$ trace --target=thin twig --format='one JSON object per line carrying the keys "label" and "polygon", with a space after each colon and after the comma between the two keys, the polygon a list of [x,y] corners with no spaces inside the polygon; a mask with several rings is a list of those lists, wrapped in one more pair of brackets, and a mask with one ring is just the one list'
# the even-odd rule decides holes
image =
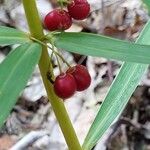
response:
{"label": "thin twig", "polygon": [[44,131],[33,131],[28,134],[17,143],[9,150],[21,150],[26,148],[30,145],[31,145],[40,138],[46,135],[48,135],[48,132]]}

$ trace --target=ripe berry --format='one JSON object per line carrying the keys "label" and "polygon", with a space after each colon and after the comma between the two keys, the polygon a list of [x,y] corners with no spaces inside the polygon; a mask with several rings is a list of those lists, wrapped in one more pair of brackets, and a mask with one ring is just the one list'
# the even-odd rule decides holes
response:
{"label": "ripe berry", "polygon": [[57,96],[64,99],[69,98],[75,93],[76,89],[76,83],[74,77],[70,74],[63,73],[61,74],[60,75],[56,77],[56,79],[54,83],[54,90]]}
{"label": "ripe berry", "polygon": [[56,9],[47,14],[44,20],[44,23],[47,29],[51,31],[60,30],[65,30],[71,27],[72,23],[72,20],[68,12],[64,10],[58,9]]}
{"label": "ripe berry", "polygon": [[77,20],[82,20],[86,18],[89,14],[90,10],[90,6],[88,2],[86,1],[88,0],[74,0],[68,5],[67,9],[68,7],[68,11],[71,17]]}
{"label": "ripe berry", "polygon": [[75,79],[77,87],[77,91],[82,91],[86,89],[90,86],[91,82],[91,77],[86,67],[82,65],[77,65],[73,67],[68,69],[67,72],[68,74],[72,74]]}

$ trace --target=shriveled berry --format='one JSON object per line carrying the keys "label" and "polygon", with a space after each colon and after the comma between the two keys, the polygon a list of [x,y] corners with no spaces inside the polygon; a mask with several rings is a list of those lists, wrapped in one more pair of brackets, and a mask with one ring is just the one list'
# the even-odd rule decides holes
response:
{"label": "shriveled berry", "polygon": [[47,29],[51,31],[60,30],[65,30],[70,28],[72,24],[72,19],[67,11],[59,9],[56,9],[47,14],[44,20],[44,23]]}
{"label": "shriveled berry", "polygon": [[82,91],[86,89],[90,86],[91,82],[91,77],[86,67],[82,65],[77,65],[73,67],[68,69],[67,72],[68,74],[72,74],[75,79],[77,87],[77,91]]}
{"label": "shriveled berry", "polygon": [[67,6],[68,10],[69,13],[71,17],[77,20],[82,20],[86,18],[87,18],[87,17],[89,14],[90,10],[90,6],[88,2],[86,1],[88,0],[72,0],[70,4]]}
{"label": "shriveled berry", "polygon": [[57,96],[63,99],[65,99],[69,98],[74,95],[74,94],[76,91],[76,83],[74,77],[70,74],[63,73],[61,74],[60,75],[56,77],[56,79],[54,83],[54,90]]}

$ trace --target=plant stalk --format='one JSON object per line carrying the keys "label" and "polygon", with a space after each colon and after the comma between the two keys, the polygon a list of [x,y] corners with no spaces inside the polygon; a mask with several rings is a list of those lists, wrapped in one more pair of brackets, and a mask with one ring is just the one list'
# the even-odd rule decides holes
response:
{"label": "plant stalk", "polygon": [[[62,131],[65,138],[67,144],[70,150],[82,150],[75,132],[63,102],[63,100],[57,97],[53,89],[53,84],[51,83],[50,82],[47,77],[47,73],[49,70],[53,77],[54,79],[53,68],[48,54],[47,47],[43,45],[42,53],[41,58],[39,62],[39,67],[43,81],[45,88],[47,92],[48,98],[49,99],[55,114]],[[43,38],[44,37],[43,28],[41,22],[36,5],[36,4],[35,0],[22,0],[25,12],[29,27],[32,38],[33,37],[39,40]]]}

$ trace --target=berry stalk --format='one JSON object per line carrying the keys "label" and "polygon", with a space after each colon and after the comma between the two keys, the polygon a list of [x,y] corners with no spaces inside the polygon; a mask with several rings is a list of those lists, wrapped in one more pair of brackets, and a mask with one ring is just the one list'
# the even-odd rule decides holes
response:
{"label": "berry stalk", "polygon": [[59,52],[55,51],[54,47],[54,43],[52,41],[54,40],[51,40],[50,44],[51,43],[53,47],[53,48],[49,46],[45,43],[44,42],[37,39],[33,37],[30,37],[30,39],[48,48],[53,51],[52,52],[50,59],[52,59],[53,55],[54,54],[58,56],[63,62],[64,63],[70,68],[71,68],[71,66],[63,57]]}
{"label": "berry stalk", "polygon": [[[48,53],[47,48],[48,47],[44,46],[43,47],[41,58],[39,64],[39,66],[41,74],[45,88],[47,92],[48,98],[50,101],[53,109],[62,131],[66,140],[68,146],[70,150],[82,150],[76,135],[73,127],[70,120],[65,107],[63,101],[57,97],[55,93],[53,88],[53,84],[50,83],[47,77],[47,74],[49,70],[49,65],[50,67],[50,72],[54,78],[53,71],[51,61],[49,61],[49,57]],[[35,0],[23,0],[23,3],[26,16],[31,34],[31,36],[39,40],[43,38],[44,36],[42,25],[40,20]]]}

